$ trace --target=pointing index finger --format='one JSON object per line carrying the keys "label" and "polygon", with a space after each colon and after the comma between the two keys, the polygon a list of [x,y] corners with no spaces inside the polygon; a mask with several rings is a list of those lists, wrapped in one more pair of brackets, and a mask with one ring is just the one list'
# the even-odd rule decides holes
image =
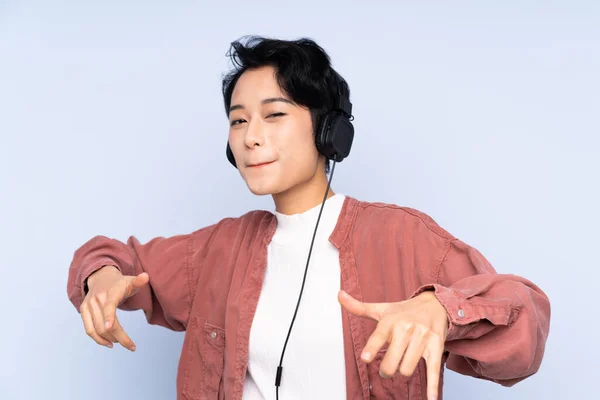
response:
{"label": "pointing index finger", "polygon": [[113,326],[110,331],[120,344],[131,351],[135,351],[136,347],[135,344],[123,329],[118,320],[115,320]]}
{"label": "pointing index finger", "polygon": [[426,362],[427,378],[427,400],[438,400],[439,380],[441,369],[441,362],[443,350],[443,346],[433,345],[428,348],[424,357]]}

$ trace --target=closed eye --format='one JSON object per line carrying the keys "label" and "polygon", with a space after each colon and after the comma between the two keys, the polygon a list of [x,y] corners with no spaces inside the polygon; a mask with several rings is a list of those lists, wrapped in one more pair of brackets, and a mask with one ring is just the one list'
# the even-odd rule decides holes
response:
{"label": "closed eye", "polygon": [[[267,118],[274,118],[284,116],[288,114],[281,112],[276,112],[278,113],[274,113],[267,115]],[[232,126],[240,124],[244,122],[247,122],[243,119],[236,119],[238,120],[233,120],[230,124],[230,126]]]}
{"label": "closed eye", "polygon": [[230,124],[230,126],[233,126],[243,122],[245,122],[245,120],[241,119],[236,119],[238,120],[233,120]]}

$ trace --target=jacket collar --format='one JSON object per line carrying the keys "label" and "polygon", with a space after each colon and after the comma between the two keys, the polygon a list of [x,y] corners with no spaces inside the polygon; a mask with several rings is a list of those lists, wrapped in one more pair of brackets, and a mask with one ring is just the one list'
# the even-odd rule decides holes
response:
{"label": "jacket collar", "polygon": [[[329,237],[329,241],[339,250],[350,237],[350,233],[355,221],[358,209],[359,201],[351,196],[346,195],[344,201],[341,211],[334,229]],[[267,212],[267,218],[265,222],[267,225],[264,238],[265,244],[269,244],[273,238],[277,225],[277,217],[271,212]]]}

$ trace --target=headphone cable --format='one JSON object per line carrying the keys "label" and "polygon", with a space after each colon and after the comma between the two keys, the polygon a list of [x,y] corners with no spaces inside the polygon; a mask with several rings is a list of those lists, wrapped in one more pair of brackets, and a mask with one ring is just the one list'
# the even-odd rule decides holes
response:
{"label": "headphone cable", "polygon": [[324,197],[320,209],[313,235],[307,259],[301,288],[297,303],[291,323],[286,338],[277,370],[275,383],[276,389],[276,400],[279,400],[279,387],[281,383],[282,373],[283,369],[282,364],[285,352],[296,317],[302,296],[307,275],[308,267],[317,231],[321,216],[330,188],[331,183],[335,168],[336,162],[337,161],[333,160],[331,171]]}

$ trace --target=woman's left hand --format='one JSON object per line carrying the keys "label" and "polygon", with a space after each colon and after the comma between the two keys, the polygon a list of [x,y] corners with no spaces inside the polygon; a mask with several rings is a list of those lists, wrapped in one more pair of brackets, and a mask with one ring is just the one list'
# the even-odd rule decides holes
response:
{"label": "woman's left hand", "polygon": [[370,318],[378,322],[375,330],[368,340],[362,353],[361,358],[369,364],[384,344],[390,343],[380,366],[380,375],[385,378],[393,376],[398,370],[403,376],[411,376],[421,358],[425,359],[427,367],[427,395],[429,400],[438,399],[438,389],[442,358],[448,327],[448,316],[446,310],[437,299],[433,291],[426,291],[406,301],[390,303],[366,303],[358,301],[345,292],[340,290],[338,298],[341,305],[349,312],[356,316]]}

